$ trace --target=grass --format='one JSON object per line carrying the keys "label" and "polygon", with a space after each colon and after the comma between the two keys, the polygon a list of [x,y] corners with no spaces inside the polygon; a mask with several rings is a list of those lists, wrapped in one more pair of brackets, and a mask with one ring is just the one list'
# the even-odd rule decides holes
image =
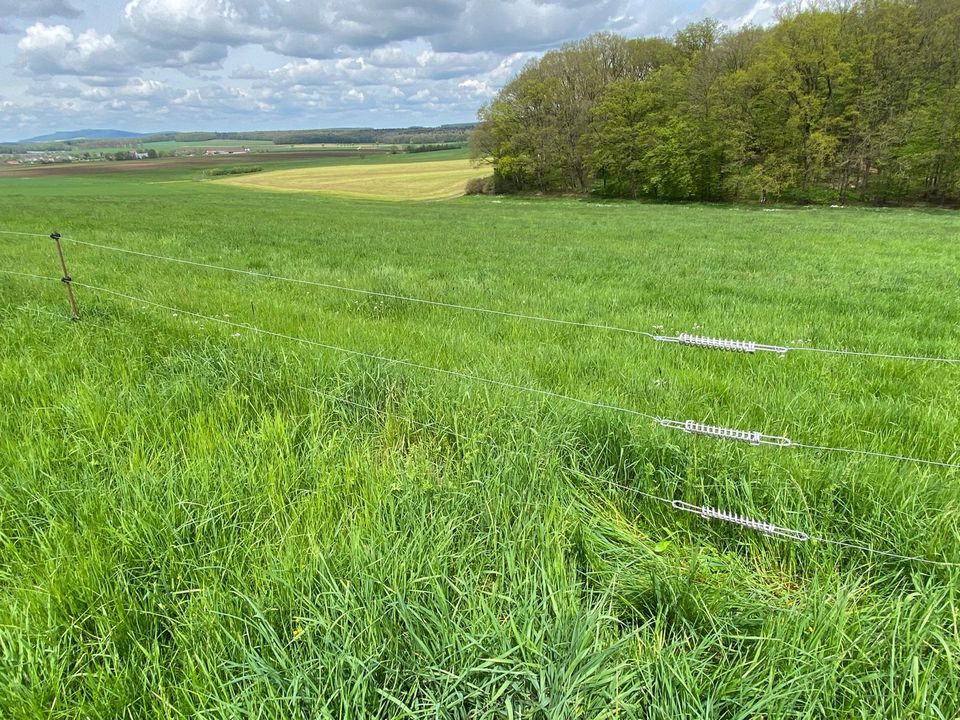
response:
{"label": "grass", "polygon": [[[733,526],[707,522],[607,485],[605,480],[887,550],[958,561],[958,472],[861,458],[733,445],[667,432],[626,416],[322,351],[79,289],[83,322],[66,323],[63,287],[0,274],[0,716],[6,718],[551,718],[608,717],[793,718],[956,717],[960,712],[959,571],[814,544],[781,543]],[[917,210],[785,209],[473,197],[435,203],[376,202],[306,193],[261,193],[216,182],[193,183],[196,167],[123,175],[0,177],[0,225],[272,273],[435,299],[641,329],[960,357],[957,222],[955,213]],[[810,355],[748,357],[663,345],[624,336],[460,312],[191,268],[66,243],[70,272],[78,281],[292,335],[660,414],[788,435],[798,440],[957,461],[960,430],[959,367]],[[60,277],[49,240],[0,236],[0,267]]]}
{"label": "grass", "polygon": [[463,194],[467,181],[489,173],[465,159],[446,159],[416,163],[390,163],[356,166],[331,166],[278,171],[261,174],[256,177],[230,178],[221,182],[241,187],[272,191],[319,192],[341,196],[385,200],[432,200],[453,198]]}

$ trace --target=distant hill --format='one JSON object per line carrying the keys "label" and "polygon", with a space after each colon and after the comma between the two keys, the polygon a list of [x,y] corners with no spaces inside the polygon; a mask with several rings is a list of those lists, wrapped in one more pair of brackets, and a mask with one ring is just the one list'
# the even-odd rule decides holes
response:
{"label": "distant hill", "polygon": [[84,130],[64,131],[38,136],[20,141],[23,144],[47,142],[75,140],[82,139],[125,139],[143,137],[147,134],[119,130],[105,129],[82,129]]}

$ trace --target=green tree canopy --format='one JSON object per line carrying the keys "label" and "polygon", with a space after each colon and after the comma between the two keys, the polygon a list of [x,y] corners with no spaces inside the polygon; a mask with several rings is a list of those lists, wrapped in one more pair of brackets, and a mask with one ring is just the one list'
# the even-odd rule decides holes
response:
{"label": "green tree canopy", "polygon": [[716,200],[780,198],[808,202],[959,202],[960,194],[960,7],[955,0],[862,0],[853,3],[810,6],[785,12],[773,26],[729,31],[711,19],[689,26],[671,38],[628,39],[604,32],[549,52],[527,65],[479,114],[480,122],[470,141],[475,155],[492,163],[499,190],[599,192],[610,196]]}

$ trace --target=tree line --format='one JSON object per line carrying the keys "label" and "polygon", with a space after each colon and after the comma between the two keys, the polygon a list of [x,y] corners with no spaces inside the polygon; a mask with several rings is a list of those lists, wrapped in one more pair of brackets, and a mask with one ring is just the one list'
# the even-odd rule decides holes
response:
{"label": "tree line", "polygon": [[163,133],[137,138],[142,142],[172,141],[185,142],[201,142],[221,140],[236,140],[269,141],[278,145],[295,144],[435,144],[466,143],[475,123],[445,125],[430,128],[420,127],[379,129],[375,128],[344,128],[272,131]]}
{"label": "tree line", "polygon": [[470,142],[475,157],[492,162],[497,191],[593,192],[612,197],[674,199],[892,203],[919,202],[954,204],[960,201],[960,4],[955,0],[863,0],[791,7],[781,13],[775,25],[727,30],[711,19],[691,25],[670,38],[629,39],[604,32],[564,46],[531,62],[482,109]]}

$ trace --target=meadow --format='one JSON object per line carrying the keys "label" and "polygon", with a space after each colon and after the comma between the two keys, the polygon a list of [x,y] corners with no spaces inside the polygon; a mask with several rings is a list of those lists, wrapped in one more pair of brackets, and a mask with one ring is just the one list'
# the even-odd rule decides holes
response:
{"label": "meadow", "polygon": [[[672,335],[682,332],[793,345],[960,358],[958,216],[938,210],[721,206],[510,197],[403,202],[241,188],[209,179],[195,166],[153,165],[124,172],[71,176],[0,173],[0,230],[61,234],[83,319],[71,324],[53,243],[44,237],[0,235],[0,269],[49,276],[49,281],[0,275],[0,718],[952,718],[960,715],[960,567],[905,560],[819,542],[792,542],[674,510],[639,493],[713,507],[886,552],[960,563],[957,469],[795,448],[754,447],[671,431],[630,414],[255,333],[238,325],[660,416],[762,431],[817,445],[860,449],[956,463],[960,460],[960,366],[798,352],[746,355],[657,343],[640,336],[459,310],[178,264],[78,244],[74,240],[359,289]],[[356,167],[385,159],[327,159]]]}

